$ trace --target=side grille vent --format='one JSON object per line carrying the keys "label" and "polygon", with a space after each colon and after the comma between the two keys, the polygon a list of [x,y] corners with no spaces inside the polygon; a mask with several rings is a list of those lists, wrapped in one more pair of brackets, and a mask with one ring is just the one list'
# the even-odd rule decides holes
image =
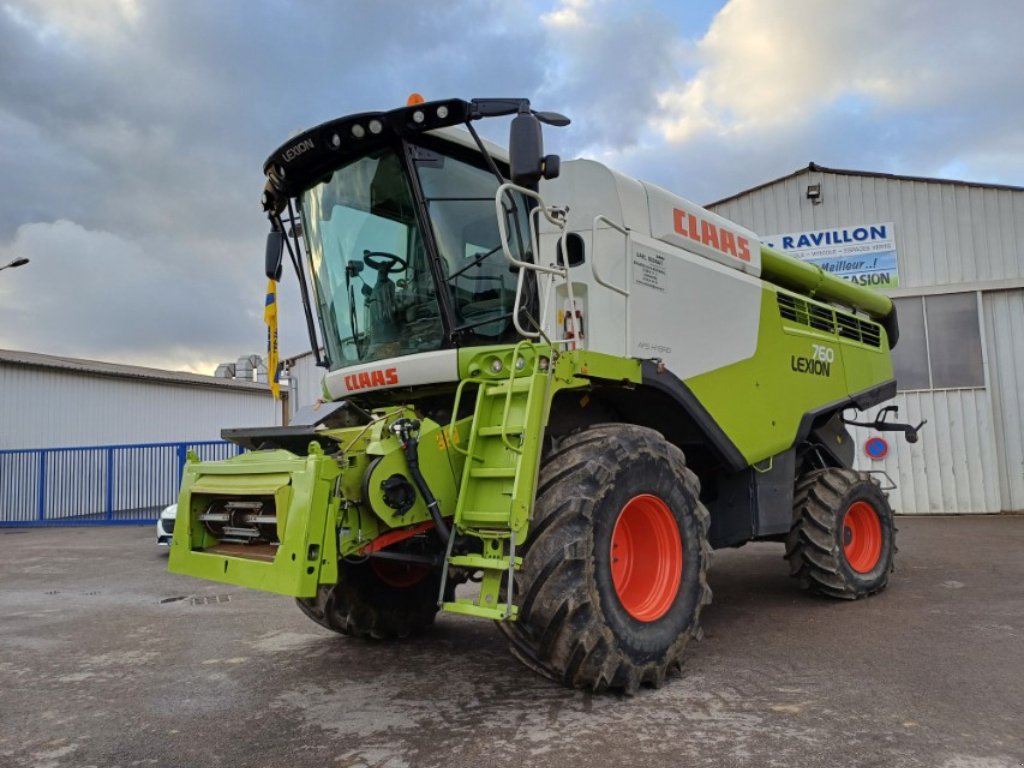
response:
{"label": "side grille vent", "polygon": [[880,347],[881,341],[880,326],[860,318],[819,305],[788,294],[777,293],[777,300],[780,316],[785,320],[807,326],[811,328],[876,347]]}

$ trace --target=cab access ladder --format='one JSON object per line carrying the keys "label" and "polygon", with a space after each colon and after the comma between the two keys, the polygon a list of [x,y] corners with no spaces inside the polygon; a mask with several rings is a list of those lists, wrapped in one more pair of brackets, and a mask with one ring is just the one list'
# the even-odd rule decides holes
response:
{"label": "cab access ladder", "polygon": [[[543,348],[523,340],[513,350],[508,377],[494,379],[474,378],[463,381],[456,397],[456,409],[465,385],[477,386],[476,404],[467,447],[461,489],[455,511],[454,528],[446,557],[448,565],[483,573],[479,596],[440,603],[444,611],[500,620],[514,620],[518,612],[513,600],[513,578],[522,561],[515,551],[526,539],[536,487],[546,407],[550,383],[549,358]],[[482,546],[479,554],[451,554],[456,534],[480,539]],[[445,586],[443,578],[439,601],[443,601]]]}

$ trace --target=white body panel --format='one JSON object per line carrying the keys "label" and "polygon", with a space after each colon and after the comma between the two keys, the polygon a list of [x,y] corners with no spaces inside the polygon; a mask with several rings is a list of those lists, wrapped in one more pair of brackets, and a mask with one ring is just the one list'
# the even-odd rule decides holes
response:
{"label": "white body panel", "polygon": [[324,378],[324,387],[333,399],[340,399],[353,394],[396,387],[404,387],[458,381],[458,351],[450,349],[417,354],[377,361],[330,372]]}
{"label": "white body panel", "polygon": [[[543,184],[540,190],[548,206],[568,206],[568,231],[579,234],[584,243],[585,263],[570,270],[574,296],[582,307],[586,347],[603,353],[644,359],[659,358],[682,379],[750,358],[756,351],[761,300],[759,240],[755,234],[664,190],[637,182],[590,160],[564,162],[560,178]],[[557,286],[548,308],[545,332],[552,337],[564,329],[565,286]],[[707,222],[703,229],[714,232],[708,245],[675,230],[679,217],[684,234],[691,221]],[[549,230],[541,235],[541,263],[553,263],[556,233]],[[736,256],[721,250],[721,233],[728,231]],[[612,288],[601,285],[594,275],[595,270]]]}
{"label": "white body panel", "polygon": [[636,237],[633,241],[629,307],[631,335],[628,355],[638,358],[660,357],[672,373],[683,379],[752,357],[756,351],[762,290],[758,280],[715,262],[649,238]]}

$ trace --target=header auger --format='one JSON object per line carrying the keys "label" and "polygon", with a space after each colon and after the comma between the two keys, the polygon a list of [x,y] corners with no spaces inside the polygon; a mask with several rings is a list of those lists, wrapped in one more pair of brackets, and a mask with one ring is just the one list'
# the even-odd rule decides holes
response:
{"label": "header auger", "polygon": [[[250,450],[230,461],[187,463],[169,567],[174,571],[292,596],[312,620],[342,634],[380,639],[404,637],[428,627],[438,610],[497,621],[516,656],[540,673],[574,687],[634,691],[677,670],[711,595],[707,580],[711,549],[758,540],[782,541],[793,572],[808,589],[840,598],[860,598],[885,588],[894,555],[892,511],[872,477],[852,470],[853,448],[842,414],[884,402],[896,392],[889,352],[898,330],[891,300],[762,246],[756,234],[673,194],[586,160],[561,161],[543,152],[541,125],[568,125],[566,117],[532,110],[526,99],[447,100],[339,118],[294,137],[268,158],[263,204],[271,222],[266,271],[277,280],[286,251],[300,280],[312,350],[324,367],[324,406],[281,428],[225,430],[225,436]],[[513,114],[508,153],[476,135],[474,121]]]}

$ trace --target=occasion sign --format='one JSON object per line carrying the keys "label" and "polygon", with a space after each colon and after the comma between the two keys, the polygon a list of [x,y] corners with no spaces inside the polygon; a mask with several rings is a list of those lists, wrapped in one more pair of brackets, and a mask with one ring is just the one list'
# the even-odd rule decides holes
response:
{"label": "occasion sign", "polygon": [[817,265],[827,272],[860,285],[878,288],[898,288],[897,255],[893,222],[885,223],[837,227],[829,229],[771,235],[763,238],[764,244],[789,255]]}

